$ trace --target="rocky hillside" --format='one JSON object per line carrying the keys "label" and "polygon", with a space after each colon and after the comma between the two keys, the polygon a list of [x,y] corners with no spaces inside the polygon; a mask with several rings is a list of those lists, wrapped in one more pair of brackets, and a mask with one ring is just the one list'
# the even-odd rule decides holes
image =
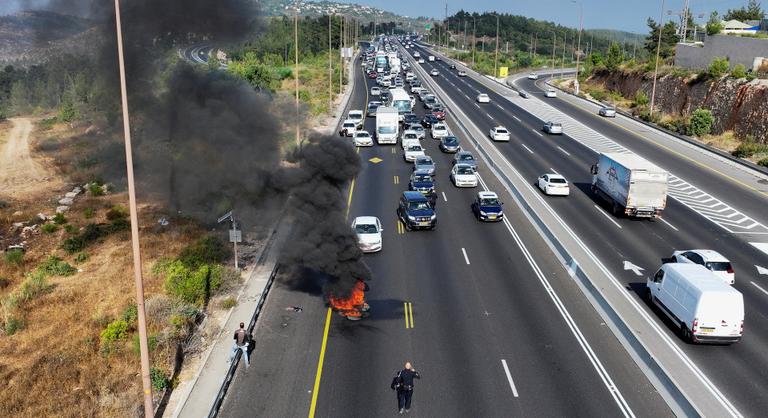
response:
{"label": "rocky hillside", "polygon": [[75,54],[83,52],[89,43],[89,36],[93,31],[94,23],[86,19],[52,12],[40,11],[27,11],[8,16],[0,16],[0,65],[11,64],[21,66],[39,63],[49,58],[54,54],[69,52]]}
{"label": "rocky hillside", "polygon": [[[732,130],[736,136],[743,139],[750,137],[759,142],[768,144],[768,80],[757,79],[750,81],[728,77],[719,79],[708,79],[696,74],[677,74],[673,72],[660,76],[657,83],[656,100],[657,108],[667,115],[688,117],[698,108],[710,109],[714,118],[712,133],[719,134]],[[605,89],[619,92],[624,98],[635,98],[638,91],[643,91],[647,97],[651,97],[653,73],[640,70],[604,71],[597,70],[588,80],[589,84],[603,85]]]}

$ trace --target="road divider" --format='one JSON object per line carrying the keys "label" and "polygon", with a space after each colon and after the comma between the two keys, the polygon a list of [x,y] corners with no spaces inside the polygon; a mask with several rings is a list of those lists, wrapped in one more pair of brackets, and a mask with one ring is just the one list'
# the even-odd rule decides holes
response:
{"label": "road divider", "polygon": [[413,307],[411,302],[404,302],[404,308],[405,328],[408,329],[413,329],[414,327],[413,312]]}

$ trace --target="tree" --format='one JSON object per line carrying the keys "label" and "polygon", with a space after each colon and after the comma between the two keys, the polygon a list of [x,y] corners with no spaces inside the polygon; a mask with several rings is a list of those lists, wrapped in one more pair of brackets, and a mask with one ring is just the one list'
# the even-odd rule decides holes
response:
{"label": "tree", "polygon": [[749,0],[746,6],[738,9],[728,10],[724,17],[725,21],[736,20],[743,22],[750,20],[760,20],[765,18],[765,12],[763,11],[759,2],[754,0]]}
{"label": "tree", "polygon": [[603,56],[599,53],[601,52],[594,52],[590,53],[586,60],[588,62],[594,66],[599,66],[603,64]]}
{"label": "tree", "polygon": [[711,63],[708,68],[708,75],[713,78],[720,78],[728,72],[730,64],[726,57],[714,57]]}
{"label": "tree", "polygon": [[714,121],[713,116],[710,110],[700,108],[695,110],[691,116],[689,129],[691,134],[695,136],[700,136],[705,135],[710,133],[712,125]]}
{"label": "tree", "polygon": [[[661,45],[659,54],[661,58],[666,59],[674,56],[675,46],[678,41],[677,30],[677,26],[674,21],[669,21],[662,27],[661,34]],[[646,38],[646,42],[644,48],[649,52],[650,56],[655,56],[658,44],[659,36],[659,24],[650,18],[646,21],[649,28],[649,34]]]}
{"label": "tree", "polygon": [[607,69],[611,71],[618,69],[619,65],[623,62],[624,58],[623,54],[620,47],[618,43],[614,42],[610,45],[606,58],[605,63]]}
{"label": "tree", "polygon": [[717,12],[713,11],[710,16],[709,20],[706,24],[706,31],[707,35],[711,36],[719,33],[722,31],[723,27]]}
{"label": "tree", "polygon": [[731,76],[738,79],[746,77],[746,67],[742,64],[739,64],[735,65],[731,72]]}

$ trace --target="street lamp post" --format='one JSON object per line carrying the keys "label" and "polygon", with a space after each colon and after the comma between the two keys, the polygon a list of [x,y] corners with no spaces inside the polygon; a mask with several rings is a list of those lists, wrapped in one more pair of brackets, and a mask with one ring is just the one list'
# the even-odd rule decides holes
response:
{"label": "street lamp post", "polygon": [[662,34],[665,2],[666,1],[662,0],[661,7],[661,12],[659,24],[659,29],[657,47],[655,63],[655,67],[653,80],[652,87],[652,91],[650,103],[649,115],[653,116],[655,101],[655,96],[659,63],[660,50]]}
{"label": "street lamp post", "polygon": [[476,39],[476,18],[477,17],[473,16],[473,27],[472,48],[472,67],[474,70],[475,63],[475,59]]}
{"label": "street lamp post", "polygon": [[583,26],[583,6],[580,1],[572,0],[572,3],[577,3],[579,6],[579,22],[578,43],[576,51],[576,65],[575,88],[575,92],[578,96],[579,92],[579,73],[580,51],[580,44],[581,34]]}
{"label": "street lamp post", "polygon": [[499,16],[500,15],[496,14],[496,32],[495,53],[494,74],[494,78],[498,77],[497,66],[498,68],[498,63],[499,41]]}

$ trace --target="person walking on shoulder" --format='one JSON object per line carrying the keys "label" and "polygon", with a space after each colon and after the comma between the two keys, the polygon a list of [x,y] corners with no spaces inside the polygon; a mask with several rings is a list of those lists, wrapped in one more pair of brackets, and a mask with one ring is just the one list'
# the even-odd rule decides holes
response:
{"label": "person walking on shoulder", "polygon": [[399,413],[409,413],[414,387],[414,378],[420,379],[420,375],[412,366],[410,362],[406,362],[403,370],[399,371],[393,380],[391,387],[397,391]]}
{"label": "person walking on shoulder", "polygon": [[245,361],[246,369],[249,365],[248,347],[249,345],[247,331],[245,330],[243,321],[239,324],[240,328],[235,331],[233,339],[233,344],[228,363],[232,361],[238,350],[242,351]]}

